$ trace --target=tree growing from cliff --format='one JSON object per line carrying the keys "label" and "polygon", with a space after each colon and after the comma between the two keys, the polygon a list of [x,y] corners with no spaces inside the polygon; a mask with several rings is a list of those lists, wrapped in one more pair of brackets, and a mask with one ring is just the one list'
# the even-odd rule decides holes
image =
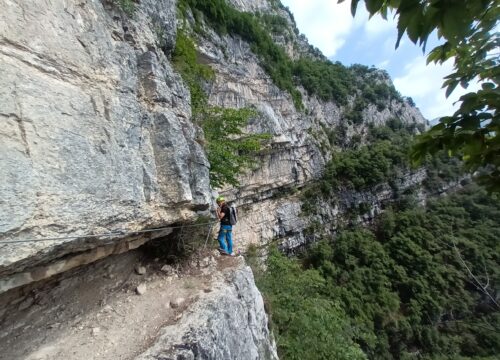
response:
{"label": "tree growing from cliff", "polygon": [[260,151],[263,144],[270,136],[267,134],[248,134],[243,131],[244,127],[248,124],[249,119],[257,115],[255,110],[248,108],[237,109],[216,107],[209,107],[202,113],[203,118],[201,122],[205,134],[207,155],[210,165],[210,181],[213,188],[221,188],[225,183],[236,187],[239,185],[238,176],[257,163],[255,155]]}
{"label": "tree growing from cliff", "polygon": [[[397,48],[402,37],[406,33],[411,41],[425,49],[429,35],[435,31],[444,43],[431,50],[427,57],[427,62],[442,63],[450,59],[454,59],[454,72],[445,77],[443,85],[446,89],[446,96],[450,95],[458,85],[466,89],[471,81],[480,81],[481,89],[475,92],[469,92],[460,98],[460,107],[454,114],[441,118],[439,123],[421,136],[413,152],[413,157],[416,162],[421,161],[428,154],[433,154],[445,148],[449,154],[460,156],[470,171],[480,170],[480,178],[492,191],[500,191],[500,91],[498,86],[500,77],[500,62],[499,58],[500,38],[497,32],[500,14],[500,3],[496,0],[469,0],[465,1],[443,0],[365,0],[366,7],[371,15],[380,14],[384,19],[393,10],[398,17],[397,27],[398,31]],[[351,0],[351,9],[354,16],[360,0]]]}
{"label": "tree growing from cliff", "polygon": [[179,30],[176,39],[176,44],[173,55],[173,63],[177,71],[181,74],[183,79],[190,90],[193,121],[203,128],[205,137],[205,147],[210,165],[210,182],[212,187],[221,188],[225,183],[234,186],[239,186],[238,177],[256,163],[255,156],[269,136],[268,134],[247,134],[243,130],[251,118],[257,116],[257,111],[248,108],[236,109],[209,106],[204,87],[207,83],[213,80],[215,76],[214,72],[209,66],[198,62],[198,56],[193,39],[183,30]]}

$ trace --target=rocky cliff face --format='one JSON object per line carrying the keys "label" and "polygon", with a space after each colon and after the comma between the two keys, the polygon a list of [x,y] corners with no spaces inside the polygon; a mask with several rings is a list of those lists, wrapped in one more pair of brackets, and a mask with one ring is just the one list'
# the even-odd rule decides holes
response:
{"label": "rocky cliff face", "polygon": [[[120,10],[117,2],[102,0],[69,4],[65,2],[1,1],[0,60],[2,71],[0,82],[1,117],[4,125],[1,130],[0,236],[3,241],[0,259],[0,273],[5,276],[45,265],[55,259],[105,246],[105,253],[122,252],[154,237],[166,234],[91,236],[118,230],[125,232],[189,221],[196,217],[196,211],[207,209],[210,201],[207,159],[199,143],[202,135],[190,119],[191,111],[188,91],[167,58],[174,46],[177,22],[175,1],[140,1],[131,17]],[[272,141],[261,155],[259,168],[241,177],[242,187],[223,190],[224,195],[251,210],[242,214],[243,238],[266,241],[292,227],[301,228],[299,223],[290,223],[287,229],[280,227],[283,199],[276,202],[271,197],[282,197],[283,190],[302,186],[320,175],[331,151],[323,146],[328,137],[325,130],[345,123],[345,108],[334,103],[321,101],[302,90],[305,110],[297,111],[289,94],[275,86],[246,42],[229,35],[221,36],[206,26],[203,38],[198,39],[200,58],[215,70],[216,77],[209,90],[209,104],[227,107],[255,106],[259,112],[247,131],[272,134]],[[368,123],[382,123],[396,114],[407,123],[423,122],[422,116],[405,102],[392,101],[381,112],[372,104],[363,109],[364,123],[356,126],[351,124],[344,129],[346,138],[364,134]],[[232,1],[239,10],[265,12],[284,17],[292,29],[294,25],[287,11],[272,2],[264,1],[243,2]],[[276,36],[276,41],[286,48],[292,59],[309,51],[303,38],[289,30],[290,37]],[[251,213],[266,207],[264,228],[255,229]],[[5,241],[69,236],[60,240],[9,244]],[[9,280],[12,286],[38,278],[24,274],[21,282]],[[292,218],[298,213],[295,205]]]}
{"label": "rocky cliff face", "polygon": [[154,345],[144,353],[136,358],[141,360],[166,359],[260,359],[273,360],[278,358],[274,341],[269,331],[262,297],[255,285],[252,273],[249,267],[236,270],[229,278],[227,282],[220,283],[212,293],[189,310],[177,324],[163,328],[161,333]]}
{"label": "rocky cliff face", "polygon": [[[308,95],[305,89],[299,88],[303,98],[304,110],[297,110],[289,93],[279,89],[260,65],[259,58],[251,52],[250,45],[237,37],[221,36],[208,27],[199,42],[198,50],[203,61],[215,69],[216,77],[209,91],[211,105],[236,108],[251,106],[257,108],[260,115],[249,125],[247,131],[255,133],[267,133],[272,135],[271,142],[261,156],[259,167],[241,177],[241,186],[237,188],[226,188],[221,191],[226,197],[240,205],[240,219],[236,235],[242,250],[250,244],[264,244],[279,238],[283,250],[292,252],[309,241],[303,232],[311,220],[301,217],[301,199],[293,192],[322,175],[326,163],[331,157],[331,153],[335,148],[329,145],[329,130],[343,128],[345,143],[363,141],[370,125],[382,125],[392,118],[399,118],[404,124],[425,125],[426,121],[417,109],[404,100],[390,99],[381,110],[377,105],[368,103],[361,113],[363,120],[360,124],[351,124],[347,118],[348,109],[356,99],[352,96],[346,105],[342,106],[332,101],[321,101],[317,97]],[[274,40],[286,49],[289,56],[294,60],[302,54],[315,57],[303,36],[297,36],[293,30],[295,24],[288,11],[267,1],[244,2],[230,1],[234,6],[243,11],[268,13],[285,18],[290,28],[286,39],[280,35],[275,35]],[[372,204],[371,215],[378,213],[384,202],[391,200],[394,191],[386,184],[376,189],[362,193],[350,192],[339,194],[341,198],[338,207],[325,209],[326,214],[320,220],[334,229],[347,210],[363,202]],[[401,190],[419,184],[425,177],[424,172],[409,173],[400,182]],[[380,72],[374,72],[381,82],[390,82],[386,75]]]}
{"label": "rocky cliff face", "polygon": [[[208,164],[202,148],[197,142],[198,130],[190,121],[189,95],[180,78],[172,69],[163,52],[157,50],[159,40],[171,47],[175,38],[176,20],[175,1],[141,1],[132,21],[110,3],[97,1],[66,2],[62,1],[2,1],[0,19],[0,97],[2,126],[0,130],[0,235],[3,241],[101,233],[119,229],[134,230],[165,225],[195,217],[193,211],[207,208],[209,203]],[[84,238],[32,243],[1,245],[0,274],[15,272],[72,252],[80,252],[98,245],[107,239],[94,238],[88,241]],[[114,241],[123,241],[119,236]]]}
{"label": "rocky cliff face", "polygon": [[[192,221],[211,205],[207,159],[202,146],[203,134],[191,120],[190,94],[180,76],[174,70],[169,58],[174,47],[178,22],[175,0],[143,0],[136,2],[132,17],[120,9],[120,0],[84,0],[76,2],[40,0],[0,0],[0,116],[2,123],[0,130],[0,292],[33,282],[110,255],[136,248],[153,237],[166,237],[171,230],[138,234],[128,232]],[[275,85],[248,44],[237,36],[220,35],[205,25],[197,43],[200,60],[214,68],[216,78],[207,88],[210,104],[226,107],[254,106],[260,114],[248,126],[248,132],[272,134],[272,141],[260,155],[259,167],[242,176],[240,188],[225,188],[221,192],[239,205],[241,221],[236,230],[236,246],[243,250],[249,243],[262,244],[279,237],[285,248],[292,249],[308,241],[302,232],[309,224],[301,215],[301,202],[295,191],[321,175],[333,149],[323,145],[329,140],[328,130],[342,125],[346,142],[355,137],[363,141],[369,123],[380,124],[395,116],[407,123],[424,123],[421,113],[403,100],[391,100],[381,110],[371,103],[362,110],[363,122],[356,125],[346,121],[346,106],[320,100],[299,87],[305,109],[297,110],[290,95]],[[196,328],[183,320],[180,333],[171,326],[144,359],[153,358],[159,353],[175,353],[184,358],[276,358],[267,332],[263,308],[247,270],[236,275],[234,283],[202,305],[189,321],[211,324],[212,328]],[[275,35],[275,41],[284,47],[291,59],[310,52],[305,38],[295,34],[289,13],[273,1],[232,1],[233,6],[243,11],[267,13],[284,17],[290,26],[289,36]],[[370,200],[376,207],[391,195],[386,188],[367,194],[345,193],[338,208],[325,209],[324,221],[335,221],[350,204]],[[221,334],[234,327],[244,332],[225,337]],[[58,238],[48,241],[9,243],[40,238]],[[216,350],[211,344],[215,333],[220,343]],[[238,343],[248,337],[249,343]]]}

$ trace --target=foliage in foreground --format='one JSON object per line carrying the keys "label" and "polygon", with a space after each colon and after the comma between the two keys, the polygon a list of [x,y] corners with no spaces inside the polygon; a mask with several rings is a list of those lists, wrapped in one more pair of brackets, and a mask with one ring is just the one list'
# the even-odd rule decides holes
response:
{"label": "foliage in foreground", "polygon": [[[500,309],[492,300],[500,285],[500,222],[500,201],[490,196],[479,187],[473,186],[466,191],[430,202],[427,207],[395,212],[389,210],[381,217],[373,230],[357,229],[343,231],[336,239],[325,239],[312,248],[302,261],[302,268],[297,260],[288,259],[274,251],[269,258],[268,270],[257,283],[267,299],[282,359],[348,359],[359,355],[352,343],[357,342],[369,359],[493,359],[500,351]],[[311,303],[315,304],[315,312],[308,307]],[[488,283],[487,293],[481,289]]]}
{"label": "foliage in foreground", "polygon": [[[465,1],[427,0],[418,1],[412,0],[365,0],[366,7],[371,15],[379,12],[385,19],[389,11],[395,11],[398,16],[398,37],[396,48],[405,32],[413,42],[425,47],[429,35],[435,31],[445,43],[434,48],[427,57],[428,62],[442,63],[454,59],[454,72],[445,77],[444,85],[447,96],[453,92],[458,85],[466,89],[470,82],[481,81],[481,88],[460,97],[460,107],[454,114],[441,118],[439,123],[421,137],[412,155],[416,161],[422,160],[428,152],[432,154],[444,149],[453,154],[461,157],[471,172],[480,169],[482,173],[479,178],[491,190],[500,192],[500,90],[499,86],[500,76],[500,59],[498,51],[500,47],[500,37],[498,33],[498,27],[500,15],[500,2],[496,0],[469,0]],[[351,8],[354,16],[359,0],[351,0]]]}

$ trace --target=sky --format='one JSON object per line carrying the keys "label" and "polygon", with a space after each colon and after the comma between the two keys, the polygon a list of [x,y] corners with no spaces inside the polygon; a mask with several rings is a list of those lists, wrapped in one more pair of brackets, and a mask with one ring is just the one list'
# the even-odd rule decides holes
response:
{"label": "sky", "polygon": [[[362,1],[359,3],[356,18],[352,17],[350,9],[351,0],[345,0],[342,4],[337,4],[337,0],[281,0],[282,4],[288,7],[294,15],[299,31],[307,36],[310,44],[318,48],[332,61],[339,61],[347,66],[357,63],[384,69],[389,73],[397,90],[404,96],[410,96],[427,119],[432,120],[438,117],[450,115],[456,110],[458,104],[454,105],[460,96],[476,88],[470,86],[468,91],[458,87],[449,98],[445,98],[445,90],[441,88],[444,76],[451,73],[453,69],[453,62],[449,61],[441,65],[430,64],[426,66],[426,57],[423,53],[421,48],[414,44],[405,36],[396,50],[395,46],[397,37],[397,21],[389,15],[387,21],[377,15],[370,19]],[[430,36],[426,49],[430,50],[440,43],[436,36]]]}

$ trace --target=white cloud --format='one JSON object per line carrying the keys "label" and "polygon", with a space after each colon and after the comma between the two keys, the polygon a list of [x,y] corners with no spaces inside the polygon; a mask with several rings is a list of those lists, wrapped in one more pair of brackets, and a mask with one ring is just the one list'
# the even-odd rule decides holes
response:
{"label": "white cloud", "polygon": [[351,14],[350,9],[350,0],[339,4],[334,0],[282,0],[282,3],[290,8],[294,15],[299,30],[306,35],[310,43],[318,48],[328,57],[332,57],[344,44],[349,34],[353,28],[364,25],[364,23],[361,17],[354,19]]}
{"label": "white cloud", "polygon": [[405,66],[405,74],[394,79],[395,86],[403,95],[412,97],[416,104],[421,110],[423,114],[427,119],[431,120],[435,118],[453,114],[457,109],[460,104],[454,104],[462,95],[468,92],[477,90],[480,86],[475,83],[470,85],[468,89],[457,87],[455,91],[447,99],[445,95],[445,89],[441,88],[444,76],[450,74],[453,70],[453,65],[451,59],[440,66],[433,63],[426,65],[426,57],[420,56]]}
{"label": "white cloud", "polygon": [[396,21],[392,15],[388,15],[388,20],[384,20],[380,15],[375,15],[369,21],[369,14],[363,3],[359,3],[355,18],[352,17],[349,0],[339,4],[334,0],[282,0],[282,3],[292,11],[298,27],[300,31],[306,35],[310,43],[318,48],[329,58],[334,57],[337,51],[344,46],[347,38],[356,28],[362,28],[365,34],[365,39],[370,40],[383,35],[386,36],[390,33],[391,51],[394,47],[397,33]]}
{"label": "white cloud", "polygon": [[384,42],[380,48],[384,53],[390,54],[394,54],[396,41],[396,37],[395,37],[390,36],[386,38]]}
{"label": "white cloud", "polygon": [[377,64],[376,67],[382,69],[386,69],[390,62],[390,60],[388,59],[386,60],[385,60]]}

